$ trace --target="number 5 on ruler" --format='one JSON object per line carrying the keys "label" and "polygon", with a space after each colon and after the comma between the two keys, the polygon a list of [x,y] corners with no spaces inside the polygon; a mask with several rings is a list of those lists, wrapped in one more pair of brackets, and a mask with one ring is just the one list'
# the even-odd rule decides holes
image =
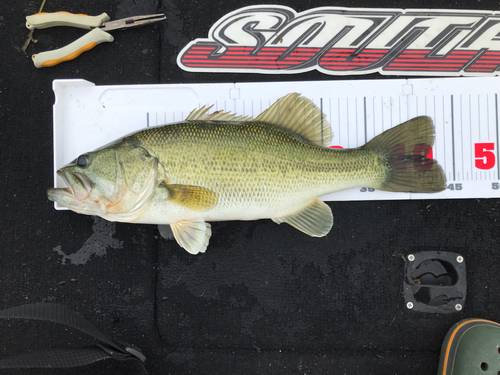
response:
{"label": "number 5 on ruler", "polygon": [[475,143],[475,165],[477,169],[486,170],[491,169],[495,166],[496,162],[494,151],[495,147],[494,143]]}

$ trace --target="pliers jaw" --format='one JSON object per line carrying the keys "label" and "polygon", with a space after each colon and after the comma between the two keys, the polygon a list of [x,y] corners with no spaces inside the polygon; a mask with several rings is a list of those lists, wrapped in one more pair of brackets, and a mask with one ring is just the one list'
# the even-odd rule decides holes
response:
{"label": "pliers jaw", "polygon": [[104,23],[100,26],[101,30],[105,31],[120,30],[142,26],[161,21],[166,19],[166,16],[163,14],[154,14],[156,15],[151,15],[135,16],[121,19],[107,22]]}

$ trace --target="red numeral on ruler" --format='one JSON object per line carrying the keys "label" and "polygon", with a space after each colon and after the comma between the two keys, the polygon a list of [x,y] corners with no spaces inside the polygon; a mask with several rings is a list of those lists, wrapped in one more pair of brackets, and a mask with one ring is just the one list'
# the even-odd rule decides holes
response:
{"label": "red numeral on ruler", "polygon": [[494,152],[495,146],[493,142],[489,143],[475,143],[475,165],[477,169],[486,170],[491,169],[495,166],[496,162],[496,158]]}

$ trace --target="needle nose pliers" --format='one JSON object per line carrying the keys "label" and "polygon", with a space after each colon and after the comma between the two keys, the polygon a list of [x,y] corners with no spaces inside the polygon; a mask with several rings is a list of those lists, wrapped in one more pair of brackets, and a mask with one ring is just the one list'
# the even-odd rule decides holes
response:
{"label": "needle nose pliers", "polygon": [[83,14],[76,14],[65,12],[56,12],[54,13],[39,13],[32,15],[26,17],[26,27],[31,30],[36,29],[43,29],[56,26],[68,26],[86,29],[91,29],[91,31],[75,41],[64,47],[55,50],[39,53],[32,56],[34,63],[37,68],[54,66],[62,62],[74,59],[82,53],[91,49],[101,42],[111,42],[115,39],[108,31],[119,30],[141,26],[166,19],[165,14],[160,14],[136,16],[111,21],[109,16],[105,13],[97,16],[90,16]]}

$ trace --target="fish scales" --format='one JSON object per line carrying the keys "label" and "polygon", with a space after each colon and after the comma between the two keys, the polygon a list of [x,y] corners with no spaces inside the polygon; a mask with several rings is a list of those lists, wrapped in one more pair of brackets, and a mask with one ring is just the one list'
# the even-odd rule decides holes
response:
{"label": "fish scales", "polygon": [[152,128],[136,133],[130,140],[137,141],[158,159],[164,170],[165,176],[171,183],[202,186],[217,193],[219,197],[218,209],[233,208],[244,209],[258,205],[268,211],[286,196],[288,208],[293,200],[303,201],[335,191],[357,186],[361,183],[372,185],[380,183],[385,177],[386,172],[381,164],[377,162],[379,155],[369,150],[341,150],[324,148],[313,145],[303,138],[284,129],[265,123],[247,123],[183,122],[162,127]]}

